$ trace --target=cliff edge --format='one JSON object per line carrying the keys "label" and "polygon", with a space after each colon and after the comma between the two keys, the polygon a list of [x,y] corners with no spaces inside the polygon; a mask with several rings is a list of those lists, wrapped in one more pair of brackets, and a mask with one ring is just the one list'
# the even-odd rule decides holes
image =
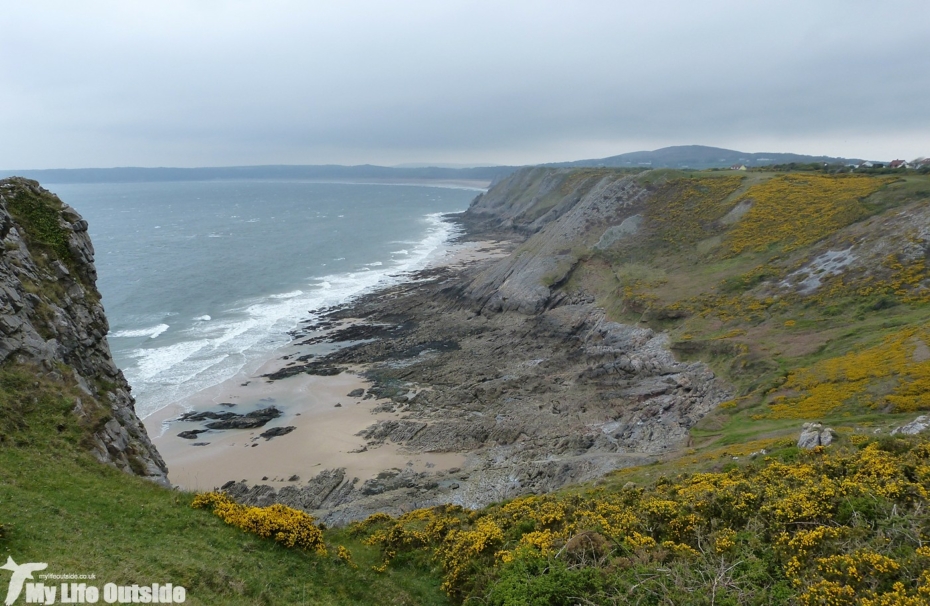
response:
{"label": "cliff edge", "polygon": [[94,250],[87,231],[88,225],[77,212],[34,181],[20,178],[0,179],[0,361],[1,368],[27,368],[39,379],[58,385],[61,391],[75,394],[72,411],[85,433],[84,443],[98,460],[122,470],[168,486],[167,468],[135,412],[129,384],[113,361],[106,337],[108,325],[95,283]]}

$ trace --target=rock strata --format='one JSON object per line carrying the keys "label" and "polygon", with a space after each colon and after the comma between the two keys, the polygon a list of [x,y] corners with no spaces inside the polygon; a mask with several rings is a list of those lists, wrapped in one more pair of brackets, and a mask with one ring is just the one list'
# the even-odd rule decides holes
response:
{"label": "rock strata", "polygon": [[[240,501],[252,504],[280,502],[303,507],[329,524],[345,523],[377,511],[400,513],[412,507],[449,503],[477,507],[522,493],[550,491],[566,484],[594,479],[618,467],[646,463],[687,444],[689,428],[731,393],[704,364],[679,362],[670,350],[667,337],[650,329],[612,322],[592,303],[564,303],[539,313],[501,312],[477,313],[474,301],[461,295],[479,270],[432,272],[408,284],[358,300],[351,308],[331,311],[333,320],[364,317],[366,322],[395,326],[380,338],[350,344],[320,359],[332,366],[366,365],[366,376],[374,383],[367,393],[382,400],[375,410],[394,413],[395,418],[374,422],[360,434],[367,444],[357,452],[374,450],[389,444],[429,460],[430,453],[464,455],[466,464],[454,473],[447,471],[386,470],[365,482],[344,478],[336,486],[333,470],[303,486],[279,489],[236,484],[227,489]],[[322,486],[331,488],[331,495],[321,498]]]}
{"label": "rock strata", "polygon": [[[688,445],[690,428],[733,392],[704,363],[678,361],[666,334],[644,327],[613,322],[584,290],[563,288],[575,265],[577,245],[593,247],[612,225],[626,225],[622,233],[612,232],[608,239],[633,234],[650,193],[627,173],[615,171],[572,172],[537,168],[519,170],[477,199],[459,219],[470,239],[498,239],[512,254],[457,268],[439,267],[419,272],[407,283],[359,299],[347,307],[328,310],[323,321],[294,332],[295,345],[331,342],[343,347],[305,363],[288,366],[268,378],[281,379],[301,373],[321,374],[360,366],[372,384],[363,396],[380,400],[372,411],[386,415],[359,434],[366,443],[352,452],[373,452],[380,448],[398,449],[428,463],[426,470],[386,469],[364,481],[347,478],[329,469],[303,486],[276,488],[232,483],[227,489],[236,499],[255,504],[280,502],[307,509],[330,524],[344,523],[381,510],[390,514],[447,502],[475,508],[520,494],[548,492],[570,483],[592,480],[620,467],[647,463]],[[454,456],[463,461],[460,467],[443,470],[430,459]],[[324,325],[331,331],[318,335]]]}
{"label": "rock strata", "polygon": [[90,437],[93,455],[100,461],[125,471],[168,485],[167,468],[136,414],[128,383],[113,361],[106,337],[108,325],[95,283],[94,250],[87,231],[88,223],[73,209],[33,181],[19,178],[0,179],[0,362],[34,366],[53,380],[62,381],[73,379],[86,396],[75,401],[74,414],[83,419],[100,419]]}

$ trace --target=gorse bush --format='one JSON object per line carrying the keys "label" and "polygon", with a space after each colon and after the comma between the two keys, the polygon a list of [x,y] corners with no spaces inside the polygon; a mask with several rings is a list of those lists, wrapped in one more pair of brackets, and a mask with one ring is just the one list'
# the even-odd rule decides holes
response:
{"label": "gorse bush", "polygon": [[[287,547],[296,547],[312,551],[324,556],[327,552],[322,531],[314,522],[314,518],[303,512],[278,504],[267,507],[256,507],[239,505],[224,493],[211,492],[196,495],[191,507],[209,509],[226,523],[266,538],[271,538]],[[348,562],[352,561],[347,553],[339,552],[339,557]]]}
{"label": "gorse bush", "polygon": [[660,479],[648,488],[628,486],[616,491],[599,490],[585,495],[527,496],[477,512],[451,506],[416,510],[393,519],[381,513],[353,526],[352,532],[383,551],[382,571],[404,555],[427,554],[443,570],[445,591],[460,601],[488,604],[712,604],[926,604],[930,597],[930,519],[925,508],[930,488],[930,441],[890,437],[878,441],[861,436],[830,452],[820,448],[792,455],[788,461],[772,458],[726,471]]}
{"label": "gorse bush", "polygon": [[727,235],[726,243],[731,254],[739,254],[745,251],[763,251],[772,245],[780,245],[784,251],[790,251],[813,243],[845,226],[865,217],[869,211],[860,201],[876,191],[884,183],[881,179],[855,175],[828,176],[812,174],[791,174],[776,177],[748,189],[743,199],[752,202],[751,208]]}
{"label": "gorse bush", "polygon": [[877,408],[890,408],[899,413],[930,409],[930,360],[919,354],[918,348],[930,341],[930,334],[925,327],[903,329],[884,340],[877,346],[821,361],[813,366],[800,369],[789,374],[782,389],[802,395],[791,397],[778,397],[770,407],[770,416],[777,418],[796,418],[800,419],[821,418],[846,404],[855,404]]}
{"label": "gorse bush", "polygon": [[657,235],[666,246],[677,247],[694,243],[715,233],[721,227],[716,223],[735,205],[723,203],[740,185],[743,178],[739,176],[713,177],[700,177],[675,179],[660,185],[650,203],[647,215],[649,225],[657,231]]}

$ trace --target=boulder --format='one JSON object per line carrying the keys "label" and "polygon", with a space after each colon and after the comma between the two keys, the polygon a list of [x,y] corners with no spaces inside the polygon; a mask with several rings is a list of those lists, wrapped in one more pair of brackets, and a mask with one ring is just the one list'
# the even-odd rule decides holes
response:
{"label": "boulder", "polygon": [[893,435],[897,434],[910,435],[914,435],[922,432],[930,428],[930,415],[921,415],[905,425],[896,428],[890,433]]}
{"label": "boulder", "polygon": [[219,420],[206,424],[207,428],[216,430],[233,429],[251,429],[261,427],[273,419],[281,416],[282,412],[273,406],[266,408],[257,410],[245,415],[237,415],[234,413],[221,413],[225,416]]}
{"label": "boulder", "polygon": [[189,430],[187,431],[183,431],[178,434],[178,437],[185,439],[195,439],[198,435],[207,431],[208,430]]}
{"label": "boulder", "polygon": [[261,433],[260,436],[266,439],[266,441],[276,437],[285,435],[295,430],[297,428],[294,426],[288,426],[284,427],[277,427],[271,428]]}
{"label": "boulder", "polygon": [[829,446],[835,438],[836,434],[832,428],[825,428],[819,423],[806,423],[802,426],[802,430],[797,444],[798,448],[805,449],[812,449],[818,446]]}

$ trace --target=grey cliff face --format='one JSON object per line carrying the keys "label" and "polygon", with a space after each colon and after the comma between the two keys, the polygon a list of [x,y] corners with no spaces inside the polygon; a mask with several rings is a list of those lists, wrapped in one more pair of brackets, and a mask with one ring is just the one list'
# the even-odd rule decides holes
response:
{"label": "grey cliff face", "polygon": [[113,361],[106,337],[108,325],[95,283],[94,250],[87,231],[88,225],[77,212],[33,181],[17,178],[0,180],[0,313],[0,362],[30,365],[54,380],[63,380],[68,373],[86,395],[75,403],[74,412],[79,418],[92,414],[101,420],[92,436],[92,452],[97,459],[124,471],[168,486],[167,468],[135,412],[129,385]]}
{"label": "grey cliff face", "polygon": [[605,236],[605,229],[611,225],[627,225],[628,230],[639,223],[635,218],[648,199],[648,192],[631,176],[621,174],[580,176],[566,169],[531,168],[518,171],[486,194],[477,198],[468,210],[468,214],[488,219],[504,229],[510,229],[529,237],[509,258],[490,267],[475,278],[466,292],[489,312],[514,311],[525,314],[536,314],[553,305],[554,287],[563,281],[577,261],[574,249],[581,244],[592,246]]}
{"label": "grey cliff face", "polygon": [[374,410],[394,416],[376,421],[358,435],[366,441],[360,452],[375,451],[388,443],[408,454],[450,453],[462,455],[461,466],[443,470],[385,469],[373,479],[351,478],[344,469],[326,470],[283,489],[231,480],[222,488],[240,502],[257,505],[281,503],[309,511],[329,524],[343,524],[379,511],[396,514],[415,508],[451,503],[474,509],[521,494],[550,492],[568,484],[594,480],[618,468],[649,463],[689,444],[691,427],[721,402],[732,397],[732,389],[702,362],[680,362],[671,351],[668,335],[647,327],[613,322],[584,290],[562,288],[579,261],[576,252],[636,235],[652,193],[628,172],[526,168],[514,173],[477,198],[461,219],[474,240],[499,239],[515,247],[508,257],[487,260],[459,269],[443,268],[422,271],[413,282],[365,297],[329,314],[328,321],[363,318],[363,322],[325,337],[346,346],[302,366],[293,364],[273,377],[278,380],[302,372],[318,374],[359,364],[374,384],[364,397],[383,400]]}

